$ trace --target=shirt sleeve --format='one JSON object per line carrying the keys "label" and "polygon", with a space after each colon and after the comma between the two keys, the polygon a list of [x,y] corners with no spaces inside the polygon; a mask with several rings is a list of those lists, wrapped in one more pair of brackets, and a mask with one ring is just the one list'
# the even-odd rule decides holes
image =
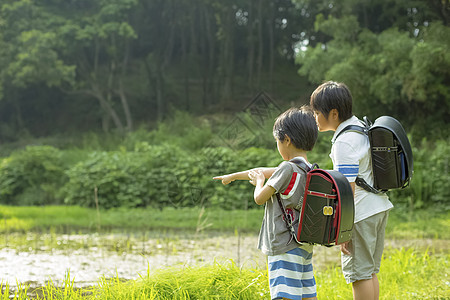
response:
{"label": "shirt sleeve", "polygon": [[274,173],[272,175],[268,180],[266,184],[272,187],[276,190],[276,192],[280,193],[284,191],[288,188],[289,184],[291,178],[293,173],[293,169],[290,163],[286,162],[282,162],[276,169]]}
{"label": "shirt sleeve", "polygon": [[336,142],[333,146],[333,154],[332,158],[333,162],[334,170],[336,170],[343,174],[348,180],[350,182],[355,182],[357,176],[359,172],[360,158],[358,153],[352,146],[352,145],[346,142]]}

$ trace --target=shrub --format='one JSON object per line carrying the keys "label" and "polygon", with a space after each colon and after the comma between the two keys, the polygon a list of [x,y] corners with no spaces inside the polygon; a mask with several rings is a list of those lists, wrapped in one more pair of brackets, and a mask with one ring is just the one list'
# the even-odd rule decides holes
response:
{"label": "shrub", "polygon": [[22,205],[33,205],[54,204],[59,203],[58,194],[59,187],[68,179],[64,174],[65,164],[61,151],[51,146],[30,146],[25,149],[15,152],[9,157],[3,159],[0,168],[0,202],[5,204]]}
{"label": "shrub", "polygon": [[[63,198],[66,203],[92,207],[96,205],[95,189],[98,202],[101,208],[123,207],[197,207],[202,206],[226,209],[244,209],[257,207],[253,200],[253,186],[245,181],[237,181],[226,187],[212,177],[262,166],[277,166],[282,160],[273,141],[269,149],[260,147],[205,147],[211,132],[203,134],[199,131],[191,130],[193,126],[185,115],[180,117],[161,127],[155,132],[147,132],[141,129],[121,142],[117,141],[113,151],[94,151],[90,148],[82,150],[77,149],[61,150],[48,146],[34,146],[15,152],[3,160],[0,167],[0,203],[17,205],[58,204]],[[450,150],[450,146],[446,140],[430,141],[426,139],[417,142],[412,139],[414,162],[414,175],[410,187],[404,190],[392,191],[388,194],[394,204],[419,208],[433,206],[448,207],[449,192],[447,188]],[[314,150],[308,154],[308,161],[318,163],[321,168],[328,169],[333,168],[329,157],[331,133],[319,135],[319,139]],[[175,134],[176,130],[173,126],[177,127],[187,124],[182,131],[185,136]]]}
{"label": "shrub", "polygon": [[67,171],[68,181],[63,189],[66,203],[92,207],[96,206],[94,192],[97,187],[97,198],[100,208],[109,208],[121,206],[136,207],[142,206],[165,207],[188,207],[201,206],[218,207],[226,209],[248,208],[255,205],[252,200],[253,188],[248,182],[235,183],[230,187],[225,187],[211,178],[215,176],[248,168],[249,162],[257,166],[271,166],[275,160],[280,160],[276,151],[252,148],[237,152],[227,148],[206,148],[196,152],[184,151],[177,147],[168,145],[160,146],[152,146],[147,143],[141,143],[136,146],[135,151],[94,152],[87,160],[78,163]]}
{"label": "shrub", "polygon": [[151,178],[150,169],[153,163],[150,157],[138,152],[124,152],[115,151],[111,152],[93,152],[88,159],[77,164],[68,170],[66,173],[69,179],[63,189],[66,203],[92,207],[96,206],[96,198],[98,201],[98,205],[102,208],[108,208],[122,206],[134,207],[139,206],[143,206],[147,204],[149,195],[148,191],[149,189],[148,185]]}
{"label": "shrub", "polygon": [[449,170],[450,144],[444,140],[440,140],[432,142],[425,138],[419,143],[413,143],[413,149],[414,171],[412,179],[409,187],[403,190],[398,190],[390,192],[390,198],[395,202],[409,205],[411,209],[415,208],[432,207],[437,205],[442,206],[449,206],[450,192],[448,188]]}

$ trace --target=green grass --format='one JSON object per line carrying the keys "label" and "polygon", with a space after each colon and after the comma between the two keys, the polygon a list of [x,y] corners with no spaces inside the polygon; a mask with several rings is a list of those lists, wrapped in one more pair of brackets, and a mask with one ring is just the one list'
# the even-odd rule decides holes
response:
{"label": "green grass", "polygon": [[[243,210],[233,210],[229,211],[214,209],[187,208],[177,209],[168,208],[161,210],[149,208],[141,209],[122,209],[100,210],[98,215],[95,209],[84,208],[77,206],[31,206],[27,207],[7,206],[0,206],[0,233],[23,232],[33,231],[44,232],[51,230],[58,232],[97,231],[98,229],[105,231],[117,230],[124,231],[142,231],[157,230],[194,232],[199,231],[215,231],[232,232],[236,230],[257,234],[263,217],[263,209]],[[418,210],[411,213],[395,207],[391,212],[386,232],[388,239],[420,239],[424,238],[443,239],[450,239],[450,212],[439,212],[428,210]]]}
{"label": "green grass", "polygon": [[[378,276],[380,284],[380,299],[450,299],[449,266],[450,254],[437,254],[428,250],[419,252],[411,248],[407,250],[403,248],[401,249],[386,249]],[[334,268],[319,273],[316,277],[318,285],[318,291],[320,299],[352,299],[351,287],[347,285],[341,274],[341,268]]]}
{"label": "green grass", "polygon": [[[81,289],[74,287],[74,282],[68,273],[62,285],[50,282],[45,286],[34,290],[25,284],[19,284],[19,288],[12,292],[7,284],[0,283],[0,299],[29,299],[32,294],[34,298],[45,299],[203,299],[268,299],[267,270],[240,268],[231,261],[229,264],[218,264],[190,267],[176,267],[163,269],[142,275],[138,280],[123,281],[118,278],[100,278],[96,286]],[[100,211],[98,216],[96,210],[72,206],[23,207],[0,206],[0,231],[13,244],[21,242],[13,239],[22,237],[24,232],[43,232],[70,231],[75,232],[79,230],[95,231],[99,228],[103,231],[115,230],[125,232],[153,230],[180,232],[217,231],[234,232],[238,230],[257,234],[264,210],[230,211],[190,208],[192,209],[120,209]],[[401,209],[395,209],[391,212],[387,232],[387,239],[418,240],[424,246],[397,249],[386,248],[379,277],[381,288],[381,299],[450,299],[449,263],[450,255],[448,249],[426,249],[426,238],[441,239],[444,244],[450,237],[449,212],[417,211],[412,214],[402,213]],[[316,270],[319,299],[351,299],[351,287],[345,283],[339,267]],[[15,237],[15,231],[20,237]]]}
{"label": "green grass", "polygon": [[386,230],[386,234],[388,238],[397,239],[421,239],[425,238],[444,239],[450,239],[450,211],[444,211],[440,212],[431,210],[418,210],[411,213],[395,208],[390,213],[388,223]]}
{"label": "green grass", "polygon": [[[36,299],[75,299],[123,300],[134,299],[229,299],[269,299],[268,279],[266,270],[241,268],[231,262],[227,264],[218,264],[196,267],[177,267],[162,269],[153,273],[141,274],[141,279],[126,281],[122,281],[117,278],[101,278],[96,285],[90,288],[80,289],[75,288],[69,273],[61,286],[51,282],[45,286],[36,290],[30,290],[25,284],[20,287],[24,290],[19,290],[10,298],[8,294],[9,290],[8,285],[2,285],[3,291],[0,300],[13,299],[21,300],[27,299],[26,292],[33,294]],[[381,270],[378,276],[380,283],[380,299],[390,300],[395,299],[403,300],[414,299],[450,299],[449,278],[450,254],[437,254],[432,251],[419,251],[411,249],[386,249],[382,263]],[[351,286],[345,283],[339,267],[316,272],[317,289],[319,299],[352,299]]]}
{"label": "green grass", "polygon": [[227,231],[232,232],[237,229],[244,231],[258,232],[263,215],[263,209],[246,211],[238,210],[229,211],[194,208],[173,209],[167,208],[162,210],[149,208],[143,209],[122,209],[100,210],[98,215],[95,209],[84,208],[77,206],[21,206],[0,206],[0,233],[10,232],[46,231],[50,229],[67,232],[83,230],[94,231],[100,229],[106,231],[117,229],[122,231],[173,230],[196,231],[200,230]]}

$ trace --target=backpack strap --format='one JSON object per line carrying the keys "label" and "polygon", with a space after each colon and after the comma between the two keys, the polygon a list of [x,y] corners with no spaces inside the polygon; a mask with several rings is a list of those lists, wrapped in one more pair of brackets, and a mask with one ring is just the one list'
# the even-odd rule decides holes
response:
{"label": "backpack strap", "polygon": [[285,244],[288,245],[294,238],[297,243],[301,243],[297,240],[296,233],[296,232],[293,225],[295,220],[289,215],[286,213],[286,210],[284,205],[280,196],[280,193],[276,193],[276,195],[277,201],[279,205],[283,215],[286,227],[288,230],[291,236],[287,243]]}
{"label": "backpack strap", "polygon": [[[336,137],[336,139],[343,133],[349,131],[353,132],[357,132],[366,135],[368,138],[368,134],[369,128],[372,124],[371,123],[367,118],[368,117],[364,117],[364,120],[363,125],[365,126],[353,125],[349,125],[345,127],[340,131]],[[355,184],[359,186],[367,191],[376,194],[382,193],[381,192],[370,185],[362,178],[357,176],[355,182]]]}
{"label": "backpack strap", "polygon": [[345,132],[349,131],[353,132],[357,132],[363,134],[368,135],[368,128],[366,127],[361,126],[357,125],[349,125],[345,127],[344,127],[338,134],[335,139],[336,140],[339,136]]}
{"label": "backpack strap", "polygon": [[355,182],[355,184],[361,187],[367,191],[372,193],[377,194],[381,193],[382,192],[376,189],[370,185],[362,178],[357,176]]}
{"label": "backpack strap", "polygon": [[343,128],[338,134],[335,139],[335,140],[343,133],[349,131],[356,132],[364,134],[368,136],[369,129],[372,125],[372,122],[367,118],[369,117],[365,116],[363,117],[363,121],[359,121],[362,123],[362,126],[358,125],[349,125]]}
{"label": "backpack strap", "polygon": [[305,161],[299,158],[295,158],[289,161],[295,164],[302,170],[306,173],[307,173],[316,166],[318,167],[318,165],[317,164],[313,164],[313,166],[311,167],[308,166]]}
{"label": "backpack strap", "polygon": [[[297,239],[296,231],[295,230],[293,225],[295,220],[293,220],[291,216],[286,213],[286,209],[280,195],[280,193],[276,193],[276,198],[282,212],[286,226],[286,227],[290,233],[291,237],[287,243],[286,245],[287,245],[294,239],[297,243],[301,244]],[[296,164],[299,168],[305,172],[305,174],[307,173],[313,168],[318,167],[318,165],[314,163],[311,169],[304,160],[297,158],[293,158],[295,159],[290,160],[290,162]]]}
{"label": "backpack strap", "polygon": [[[320,167],[315,163],[310,167],[306,163],[305,161],[299,158],[295,158],[289,161],[292,163],[293,163],[299,168],[306,173],[304,174],[307,175],[307,173],[313,169],[318,168]],[[303,200],[303,195],[300,199],[299,203],[294,207],[296,210],[300,210],[301,206],[302,205],[300,205]]]}

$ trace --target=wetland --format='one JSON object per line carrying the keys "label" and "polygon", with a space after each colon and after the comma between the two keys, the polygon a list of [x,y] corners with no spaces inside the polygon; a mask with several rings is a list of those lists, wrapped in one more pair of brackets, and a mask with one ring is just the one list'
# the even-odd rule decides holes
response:
{"label": "wetland", "polygon": [[[175,278],[168,289],[173,292],[185,269],[195,272],[191,284],[208,283],[207,272],[222,272],[226,266],[235,266],[240,278],[247,271],[243,289],[250,283],[265,284],[266,257],[256,248],[261,212],[250,211],[218,212],[199,210],[165,211],[166,219],[161,218],[160,225],[149,218],[153,228],[142,226],[142,220],[158,213],[157,211],[104,211],[102,224],[96,224],[95,212],[88,210],[86,219],[69,214],[77,214],[76,209],[69,213],[66,208],[42,208],[41,212],[34,208],[30,209],[33,213],[27,217],[25,208],[6,207],[3,211],[4,222],[0,228],[0,271],[3,295],[9,291],[11,296],[19,290],[25,290],[27,295],[13,299],[31,299],[43,295],[50,286],[63,287],[70,283],[70,289],[66,287],[61,290],[79,289],[85,294],[73,300],[92,296],[98,286],[103,292],[105,281],[110,289],[119,284],[119,290],[125,291],[143,279],[144,285],[154,274],[154,289],[167,273],[173,273]],[[450,285],[446,279],[450,245],[449,230],[449,219],[447,215],[433,215],[422,213],[410,218],[394,213],[388,226],[385,248],[385,276],[390,275],[389,268],[395,265],[395,255],[400,256],[402,273],[409,268],[407,264],[414,260],[433,259],[429,272],[434,275],[436,267],[442,268],[445,276],[429,280],[441,282],[438,286],[445,287]],[[343,296],[347,291],[346,285],[341,282],[339,247],[315,246],[313,264],[318,277],[331,276],[341,284]],[[175,221],[180,214],[184,216],[181,228]],[[44,299],[72,299],[64,296]],[[403,280],[405,273],[394,280]],[[217,266],[219,270],[204,269]],[[61,210],[67,214],[58,220],[61,215]],[[426,292],[433,292],[431,284]],[[442,295],[443,291],[436,291],[437,295]],[[121,288],[120,281],[127,285]],[[110,299],[103,295],[99,299]],[[404,289],[396,288],[394,292]],[[394,262],[391,256],[394,252]]]}

